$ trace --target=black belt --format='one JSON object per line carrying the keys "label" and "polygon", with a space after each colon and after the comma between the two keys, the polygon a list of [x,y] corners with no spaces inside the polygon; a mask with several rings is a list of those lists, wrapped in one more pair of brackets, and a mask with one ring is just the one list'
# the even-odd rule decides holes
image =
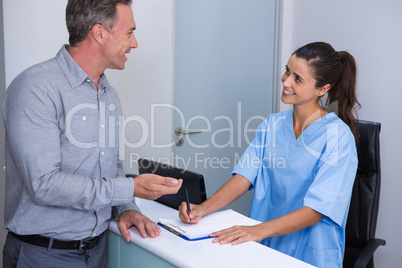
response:
{"label": "black belt", "polygon": [[[94,248],[99,242],[104,233],[98,236],[93,238],[89,238],[81,240],[69,241],[53,239],[53,242],[51,248],[58,249],[69,249],[84,250],[88,250]],[[44,247],[48,247],[51,239],[49,238],[38,235],[20,235],[10,232],[12,236],[24,242],[38,246]]]}

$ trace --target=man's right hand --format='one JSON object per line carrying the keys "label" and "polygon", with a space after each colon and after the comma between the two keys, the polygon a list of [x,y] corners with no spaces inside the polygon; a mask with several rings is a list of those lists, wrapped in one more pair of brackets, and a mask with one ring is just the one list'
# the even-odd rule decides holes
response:
{"label": "man's right hand", "polygon": [[176,194],[180,188],[182,184],[182,179],[178,180],[170,177],[164,177],[153,174],[142,174],[134,178],[134,196],[137,197],[152,200],[154,200],[166,194]]}

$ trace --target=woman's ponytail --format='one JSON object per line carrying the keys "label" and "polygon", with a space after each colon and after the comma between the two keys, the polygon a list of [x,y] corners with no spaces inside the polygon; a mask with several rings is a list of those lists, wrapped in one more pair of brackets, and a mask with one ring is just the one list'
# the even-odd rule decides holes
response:
{"label": "woman's ponytail", "polygon": [[356,94],[356,73],[357,73],[355,60],[351,54],[345,51],[336,52],[340,58],[340,60],[342,67],[339,76],[338,81],[332,86],[328,92],[328,96],[326,106],[337,101],[338,107],[338,116],[348,125],[357,141],[358,136],[357,125],[357,119],[356,108],[360,107]]}

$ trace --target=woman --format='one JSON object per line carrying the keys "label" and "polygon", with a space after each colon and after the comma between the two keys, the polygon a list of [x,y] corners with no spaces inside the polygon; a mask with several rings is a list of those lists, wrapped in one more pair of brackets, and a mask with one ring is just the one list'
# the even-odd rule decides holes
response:
{"label": "woman", "polygon": [[[191,205],[191,214],[186,213],[187,206],[184,202],[180,208],[180,217],[183,222],[195,224],[204,216],[225,206],[236,200],[250,188],[255,188],[249,216],[263,223],[253,226],[237,226],[211,234],[215,243],[225,244],[230,242],[234,245],[247,241],[260,241],[265,245],[318,267],[342,267],[345,239],[345,227],[353,185],[357,167],[357,157],[355,140],[357,136],[357,121],[353,113],[356,104],[356,67],[354,59],[347,51],[337,52],[327,43],[317,42],[302,46],[291,55],[282,78],[283,89],[281,99],[285,103],[294,105],[292,110],[270,115],[258,128],[255,139],[245,152],[232,173],[235,175],[207,200],[200,205]],[[320,106],[320,100],[325,94],[328,104],[338,104],[338,116],[333,113],[328,113]],[[270,161],[274,158],[283,160],[274,164]]]}

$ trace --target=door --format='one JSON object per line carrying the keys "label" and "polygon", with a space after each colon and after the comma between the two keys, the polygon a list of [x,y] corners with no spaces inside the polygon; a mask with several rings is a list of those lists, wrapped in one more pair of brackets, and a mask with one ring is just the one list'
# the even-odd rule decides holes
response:
{"label": "door", "polygon": [[[175,118],[174,124],[176,141],[174,152],[174,165],[204,174],[208,198],[231,177],[231,172],[244,151],[254,138],[256,128],[273,110],[274,65],[276,0],[206,0],[200,1],[176,0],[175,15]],[[229,207],[247,216],[251,201],[252,192],[249,192]]]}

